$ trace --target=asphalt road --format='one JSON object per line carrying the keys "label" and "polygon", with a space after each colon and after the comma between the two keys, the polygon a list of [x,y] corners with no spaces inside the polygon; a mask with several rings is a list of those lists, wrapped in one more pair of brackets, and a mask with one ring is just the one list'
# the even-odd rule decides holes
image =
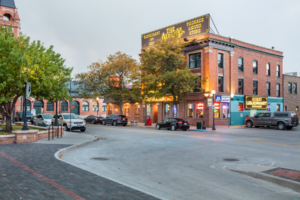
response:
{"label": "asphalt road", "polygon": [[[270,129],[264,128],[218,129],[214,132],[179,131],[157,130],[150,128],[137,128],[118,126],[119,127],[96,125],[88,125],[86,134],[95,135],[106,139],[78,149],[63,156],[62,160],[76,166],[161,199],[252,199],[281,199],[300,199],[300,194],[289,189],[264,181],[228,171],[225,166],[234,165],[244,165],[257,166],[261,165],[287,168],[300,171],[300,127],[289,131],[280,131],[274,128]],[[240,160],[235,162],[223,161],[227,158],[232,158]]]}

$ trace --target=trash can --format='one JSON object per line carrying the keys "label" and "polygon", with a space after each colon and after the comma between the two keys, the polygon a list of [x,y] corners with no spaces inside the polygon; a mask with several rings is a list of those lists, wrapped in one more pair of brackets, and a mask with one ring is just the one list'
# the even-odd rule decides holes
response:
{"label": "trash can", "polygon": [[201,122],[197,122],[197,129],[201,129],[202,127],[202,123]]}

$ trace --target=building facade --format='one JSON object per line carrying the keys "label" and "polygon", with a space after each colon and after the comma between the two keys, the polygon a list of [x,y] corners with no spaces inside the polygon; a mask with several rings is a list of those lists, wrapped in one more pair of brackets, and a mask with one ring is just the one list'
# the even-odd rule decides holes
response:
{"label": "building facade", "polygon": [[298,72],[294,72],[292,73],[285,73],[283,76],[283,83],[284,107],[284,111],[292,111],[296,112],[300,117],[299,106],[300,108],[300,95],[298,92],[298,85],[300,85],[300,73]]}
{"label": "building facade", "polygon": [[11,26],[13,27],[13,31],[15,36],[18,36],[21,29],[20,20],[19,14],[17,8],[16,8],[14,0],[0,0],[0,25],[4,26],[5,25]]}
{"label": "building facade", "polygon": [[[223,126],[244,124],[244,120],[247,115],[252,116],[261,111],[283,111],[282,73],[283,69],[283,53],[276,50],[255,45],[231,38],[225,37],[207,32],[203,34],[184,38],[186,45],[183,51],[186,57],[186,64],[193,73],[207,80],[202,85],[204,92],[195,92],[188,94],[179,105],[171,105],[172,98],[166,96],[165,98],[159,99],[154,103],[148,104],[144,102],[142,104],[136,103],[128,103],[123,106],[123,113],[131,120],[137,120],[140,122],[145,122],[145,104],[147,107],[147,115],[155,123],[169,117],[178,117],[189,121],[191,125],[196,125],[196,122],[205,122],[207,127],[212,127],[214,117],[216,126]],[[107,114],[119,113],[119,106],[109,102]],[[149,40],[154,41],[156,36],[164,31],[157,30],[146,35],[154,38]],[[215,105],[212,105],[212,97],[211,93],[213,90],[217,93],[214,96]],[[202,20],[193,20],[190,24],[196,24]],[[185,22],[188,26],[191,22]],[[170,26],[169,30],[175,29]],[[180,25],[176,23],[176,28]]]}

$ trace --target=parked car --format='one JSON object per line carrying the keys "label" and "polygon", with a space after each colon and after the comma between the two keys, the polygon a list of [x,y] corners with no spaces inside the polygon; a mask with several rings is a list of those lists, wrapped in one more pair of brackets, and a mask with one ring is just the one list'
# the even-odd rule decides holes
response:
{"label": "parked car", "polygon": [[189,123],[189,122],[179,118],[168,118],[164,120],[163,121],[156,124],[157,131],[158,130],[162,128],[167,128],[168,130],[172,129],[170,130],[174,131],[178,129],[180,129],[184,131],[185,131],[190,128]]}
{"label": "parked car", "polygon": [[86,122],[86,123],[91,122],[89,123],[95,124],[99,123],[102,124],[104,117],[103,117],[100,115],[96,116],[94,115],[90,115],[84,119]]}
{"label": "parked car", "polygon": [[51,125],[52,120],[53,116],[52,114],[38,114],[38,115],[34,117],[32,125],[33,123],[33,125],[42,126],[46,126],[46,127]]}
{"label": "parked car", "polygon": [[[20,112],[16,112],[15,120],[16,122],[23,121],[22,117],[23,119],[23,111]],[[31,112],[27,111],[26,114],[27,121],[32,123],[33,121],[33,114],[32,116]]]}
{"label": "parked car", "polygon": [[[71,127],[72,130],[80,129],[82,131],[80,132],[85,132],[86,128],[86,122],[82,119],[81,119],[76,115],[72,113],[61,113],[63,114],[58,114],[58,121],[59,125],[61,125],[65,127],[65,130],[69,131]],[[54,115],[52,119],[52,123],[54,126],[55,120],[56,115]],[[71,121],[71,123],[69,122]],[[71,120],[70,119],[71,117]]]}
{"label": "parked car", "polygon": [[292,112],[261,112],[263,113],[259,113],[254,117],[246,117],[245,119],[245,123],[248,128],[252,128],[250,127],[254,126],[257,128],[263,126],[268,126],[266,127],[274,126],[278,126],[278,129],[283,130],[288,129],[286,130],[290,130],[294,127],[297,127],[299,123],[299,119],[296,113]]}
{"label": "parked car", "polygon": [[104,125],[108,124],[112,124],[114,126],[120,125],[120,124],[124,126],[126,126],[128,122],[128,120],[125,115],[112,114],[108,116],[109,117],[104,118],[102,124]]}

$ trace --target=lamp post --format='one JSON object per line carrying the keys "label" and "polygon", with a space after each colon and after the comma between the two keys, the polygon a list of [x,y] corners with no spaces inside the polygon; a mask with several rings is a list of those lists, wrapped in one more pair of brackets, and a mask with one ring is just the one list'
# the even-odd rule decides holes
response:
{"label": "lamp post", "polygon": [[27,123],[27,119],[26,114],[27,110],[26,106],[27,107],[26,105],[27,101],[26,94],[27,96],[27,84],[26,82],[25,87],[24,99],[23,104],[23,115],[22,119],[23,117],[23,123],[24,121],[23,125],[22,130],[29,130]]}
{"label": "lamp post", "polygon": [[[213,125],[212,130],[216,130],[215,126],[215,122],[214,117],[215,119],[214,114],[214,108],[213,110]],[[213,108],[214,106],[214,100],[215,96],[214,98],[215,92],[215,90],[212,90],[211,93],[213,96],[213,100],[212,104],[213,102]]]}
{"label": "lamp post", "polygon": [[56,117],[55,115],[55,121],[54,126],[59,126],[58,119],[58,102],[59,102],[57,99],[56,104],[56,115],[55,113]]}
{"label": "lamp post", "polygon": [[99,106],[99,102],[98,104],[99,98],[98,96],[97,98],[97,115],[98,117]]}

